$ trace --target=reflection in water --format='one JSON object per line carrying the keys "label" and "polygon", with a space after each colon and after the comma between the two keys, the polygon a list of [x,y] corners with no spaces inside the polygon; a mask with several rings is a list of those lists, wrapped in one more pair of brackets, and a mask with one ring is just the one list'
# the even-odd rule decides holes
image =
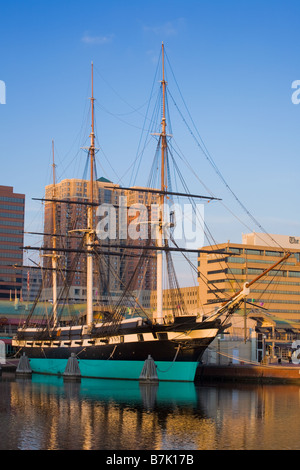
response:
{"label": "reflection in water", "polygon": [[297,413],[300,408],[300,388],[295,385],[235,385],[207,386],[188,383],[162,383],[149,385],[136,382],[93,379],[83,379],[79,382],[64,382],[63,378],[34,375],[31,379],[16,378],[9,375],[0,378],[0,449],[55,449],[154,450],[246,449],[299,449],[300,420]]}

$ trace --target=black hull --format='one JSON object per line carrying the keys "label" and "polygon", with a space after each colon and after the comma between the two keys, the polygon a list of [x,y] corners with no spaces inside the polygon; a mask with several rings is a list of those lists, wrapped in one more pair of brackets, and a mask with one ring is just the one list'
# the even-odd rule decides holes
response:
{"label": "black hull", "polygon": [[202,356],[212,339],[202,339],[194,342],[190,344],[168,341],[156,341],[138,342],[125,344],[123,343],[115,345],[109,344],[105,345],[82,347],[25,347],[21,349],[21,353],[25,352],[29,358],[68,359],[73,352],[79,359],[86,360],[103,360],[144,361],[150,355],[156,361],[171,361],[176,358],[176,362],[189,362],[200,361]]}

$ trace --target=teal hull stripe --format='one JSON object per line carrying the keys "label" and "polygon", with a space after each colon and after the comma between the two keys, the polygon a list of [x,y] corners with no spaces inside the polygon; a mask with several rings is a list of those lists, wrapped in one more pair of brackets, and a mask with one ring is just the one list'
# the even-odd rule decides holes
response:
{"label": "teal hull stripe", "polygon": [[[132,380],[138,380],[144,365],[144,361],[135,361],[83,360],[79,360],[79,366],[82,377],[91,378],[123,379]],[[182,381],[193,382],[198,362],[182,362],[160,361],[156,361],[158,379],[162,381]],[[67,359],[38,359],[30,358],[30,364],[33,372],[37,373],[55,375],[63,375],[67,364]]]}

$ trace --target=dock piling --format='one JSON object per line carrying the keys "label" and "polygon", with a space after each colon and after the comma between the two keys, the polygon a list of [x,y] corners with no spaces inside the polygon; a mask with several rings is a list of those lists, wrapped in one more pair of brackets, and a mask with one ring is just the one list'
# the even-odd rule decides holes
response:
{"label": "dock piling", "polygon": [[71,353],[71,355],[68,360],[65,370],[63,374],[64,379],[79,380],[81,379],[81,372],[79,367],[79,363],[75,353]]}
{"label": "dock piling", "polygon": [[159,381],[158,377],[155,363],[153,359],[150,355],[147,356],[149,357],[145,360],[144,365],[139,378],[139,381],[145,383],[155,383]]}
{"label": "dock piling", "polygon": [[32,371],[28,357],[25,355],[25,351],[22,356],[21,356],[16,370],[16,374],[19,375],[24,375],[28,376],[32,374]]}

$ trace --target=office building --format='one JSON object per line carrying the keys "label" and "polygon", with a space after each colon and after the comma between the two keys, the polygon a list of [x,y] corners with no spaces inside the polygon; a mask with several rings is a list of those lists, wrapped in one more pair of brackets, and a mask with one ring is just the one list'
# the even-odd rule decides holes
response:
{"label": "office building", "polygon": [[[134,239],[128,234],[130,223],[133,231],[139,230],[134,224],[135,215],[131,215],[129,209],[133,204],[142,203],[148,207],[156,200],[154,196],[150,197],[144,192],[124,190],[103,177],[94,181],[93,190],[94,200],[99,206],[108,205],[112,211],[115,227],[115,234],[111,232],[107,238],[99,239],[97,229],[101,217],[98,217],[96,207],[94,211],[94,225],[96,229],[96,243],[107,245],[101,247],[101,256],[95,259],[94,266],[94,299],[109,304],[118,298],[128,285],[131,291],[151,289],[156,288],[156,260],[155,251],[145,258],[144,268],[137,270],[138,261],[141,251],[134,249],[130,250],[121,248],[131,244],[143,247],[148,241],[140,238]],[[56,233],[56,248],[67,249],[66,253],[58,252],[58,261],[61,271],[58,280],[59,292],[62,292],[65,279],[68,286],[69,299],[75,302],[84,302],[86,298],[86,256],[80,253],[83,230],[87,227],[87,203],[89,199],[89,181],[81,179],[65,179],[58,183],[49,185],[45,187],[44,247],[53,247],[53,234]],[[49,270],[47,286],[43,291],[43,298],[51,299],[51,274]],[[63,199],[73,201],[68,204],[58,202],[54,204],[49,200],[54,198],[58,200]],[[44,267],[51,267],[51,256],[44,257]],[[124,198],[122,202],[123,207],[120,209],[121,202],[120,197]]]}
{"label": "office building", "polygon": [[22,283],[22,270],[13,268],[13,265],[23,265],[23,253],[22,249],[23,243],[24,221],[25,194],[14,193],[13,187],[5,186],[0,186],[0,299],[9,299],[13,297],[21,295]]}
{"label": "office building", "polygon": [[[69,299],[78,302],[86,301],[86,256],[79,251],[84,248],[82,244],[84,231],[87,227],[87,203],[89,199],[89,181],[81,179],[65,179],[58,183],[45,186],[45,198],[44,233],[44,247],[53,247],[53,235],[56,234],[56,249],[66,249],[66,252],[58,252],[58,265],[61,272],[58,279],[59,294],[65,285],[69,285],[68,292]],[[94,261],[94,297],[101,299],[109,294],[120,290],[121,264],[120,250],[116,248],[114,252],[116,256],[103,255]],[[100,178],[94,182],[93,188],[94,202],[100,204],[107,204],[118,207],[119,191],[112,191],[113,184],[105,178]],[[51,276],[48,272],[48,280],[45,284],[47,288],[43,290],[43,296],[51,300]],[[55,203],[55,207],[49,199],[69,200],[73,203]],[[51,259],[49,255],[44,260],[44,267],[51,267]],[[95,207],[92,214],[95,228],[98,220]],[[118,240],[108,240],[104,243],[118,244]],[[109,252],[108,248],[102,250]],[[55,227],[53,222],[55,218]]]}
{"label": "office building", "polygon": [[[127,199],[128,208],[132,208],[128,212],[128,234],[127,245],[140,246],[141,250],[132,249],[132,254],[137,256],[128,257],[126,260],[125,279],[125,284],[131,283],[131,290],[152,290],[156,289],[156,252],[150,249],[142,251],[143,248],[155,245],[154,235],[155,227],[153,223],[157,218],[157,206],[159,199],[157,194],[147,192],[147,188],[139,187],[134,187],[130,190],[126,190],[124,194]],[[141,204],[143,210],[145,207],[145,212],[137,210]],[[142,253],[144,255],[142,264],[139,257]],[[138,217],[141,223],[136,222]],[[133,209],[136,208],[137,212]],[[139,270],[136,269],[140,266]]]}
{"label": "office building", "polygon": [[[180,315],[181,313],[179,302],[185,305],[185,309],[187,314],[192,315],[200,315],[201,311],[199,295],[199,286],[191,286],[189,287],[181,287],[179,290],[175,289],[165,289],[163,292],[163,307],[164,317],[171,320],[175,315]],[[148,300],[150,309],[155,312],[157,305],[157,293],[154,289],[153,291],[149,292],[147,296],[145,293],[145,301]]]}
{"label": "office building", "polygon": [[257,282],[251,286],[248,300],[247,309],[259,309],[275,316],[280,320],[300,320],[300,237],[277,235],[269,235],[257,233],[243,235],[242,244],[237,244],[228,242],[213,246],[205,246],[205,250],[214,250],[218,249],[226,251],[228,254],[203,253],[199,252],[198,262],[199,268],[198,278],[199,282],[199,293],[204,313],[211,311],[223,301],[227,299],[242,288],[244,283],[253,280],[283,257],[286,252],[290,252],[291,256],[284,262],[271,271]]}

